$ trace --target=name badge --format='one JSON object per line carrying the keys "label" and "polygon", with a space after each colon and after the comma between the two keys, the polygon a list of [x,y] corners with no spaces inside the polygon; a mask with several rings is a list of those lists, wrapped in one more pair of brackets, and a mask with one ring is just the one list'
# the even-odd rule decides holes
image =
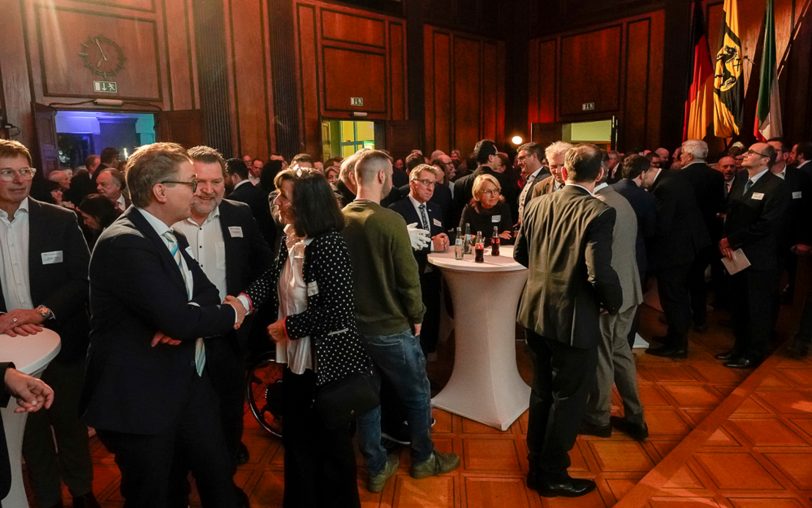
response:
{"label": "name badge", "polygon": [[764,196],[764,193],[758,192],[754,192],[751,197],[751,199],[761,201],[759,200],[763,200]]}
{"label": "name badge", "polygon": [[307,283],[307,289],[306,287],[308,297],[311,296],[318,295],[319,293],[318,286],[316,281],[312,281],[312,282]]}
{"label": "name badge", "polygon": [[64,259],[64,255],[62,249],[57,251],[43,252],[41,255],[42,264],[44,265],[62,263]]}
{"label": "name badge", "polygon": [[802,199],[802,191],[794,191],[796,192],[792,192],[792,199]]}
{"label": "name badge", "polygon": [[228,230],[231,238],[243,238],[243,232],[241,226],[229,226]]}
{"label": "name badge", "polygon": [[500,223],[501,221],[501,215],[492,215],[491,218],[491,222],[494,223]]}
{"label": "name badge", "polygon": [[434,226],[438,227],[442,227],[442,222],[436,218],[432,220]]}

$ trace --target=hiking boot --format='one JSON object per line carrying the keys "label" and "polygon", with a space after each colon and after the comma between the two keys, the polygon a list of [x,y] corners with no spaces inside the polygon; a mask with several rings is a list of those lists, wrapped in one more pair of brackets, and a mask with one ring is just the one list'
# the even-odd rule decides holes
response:
{"label": "hiking boot", "polygon": [[412,465],[410,472],[411,476],[416,479],[420,479],[449,472],[457,468],[460,462],[459,456],[453,453],[442,453],[435,450],[428,459],[422,462]]}
{"label": "hiking boot", "polygon": [[367,489],[371,492],[378,493],[383,490],[388,479],[397,471],[399,464],[399,460],[397,455],[392,454],[387,456],[387,461],[382,471],[375,475],[370,475],[368,479]]}

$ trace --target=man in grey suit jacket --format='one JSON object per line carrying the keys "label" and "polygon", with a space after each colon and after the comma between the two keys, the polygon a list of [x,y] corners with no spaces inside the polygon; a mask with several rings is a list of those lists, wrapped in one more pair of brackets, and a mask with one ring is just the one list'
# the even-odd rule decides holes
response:
{"label": "man in grey suit jacket", "polygon": [[539,491],[544,496],[582,496],[595,488],[594,481],[570,478],[566,470],[570,464],[568,453],[577,438],[577,430],[585,411],[588,392],[594,378],[597,360],[597,348],[600,335],[598,317],[602,309],[614,314],[621,305],[622,295],[618,278],[611,266],[611,238],[616,215],[614,210],[594,198],[592,193],[601,168],[601,153],[595,145],[580,145],[568,151],[565,158],[565,186],[562,190],[530,201],[526,210],[514,253],[515,259],[530,270],[518,313],[518,321],[527,329],[527,342],[533,356],[534,372],[529,411],[528,439],[529,459],[528,486]]}
{"label": "man in grey suit jacket", "polygon": [[[635,213],[628,200],[612,188],[604,181],[595,187],[595,196],[615,210],[617,217],[612,236],[612,267],[618,275],[623,297],[618,314],[601,314],[599,321],[602,340],[598,347],[598,363],[595,383],[590,393],[587,411],[580,433],[610,437],[612,422],[621,430],[639,440],[644,440],[648,434],[637,386],[635,362],[627,338],[638,307],[643,300],[640,278],[635,255],[637,230],[637,221]],[[610,419],[612,388],[613,383],[617,386],[624,408],[625,419]]]}

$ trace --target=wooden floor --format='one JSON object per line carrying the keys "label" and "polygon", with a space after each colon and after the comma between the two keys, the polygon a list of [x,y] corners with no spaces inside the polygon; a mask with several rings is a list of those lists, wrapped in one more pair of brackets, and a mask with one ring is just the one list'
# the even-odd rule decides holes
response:
{"label": "wooden floor", "polygon": [[[615,432],[611,438],[580,437],[571,453],[573,476],[594,478],[599,489],[580,499],[542,498],[525,487],[527,413],[503,432],[440,410],[433,410],[437,421],[432,433],[437,449],[459,453],[462,467],[451,474],[414,481],[408,474],[409,455],[403,450],[400,469],[381,494],[370,494],[363,486],[364,471],[359,468],[359,487],[364,507],[416,508],[421,507],[517,508],[524,507],[682,506],[787,507],[812,506],[812,359],[801,361],[785,358],[780,348],[755,371],[727,370],[712,355],[729,347],[733,338],[722,313],[710,313],[711,329],[702,334],[692,333],[689,359],[676,361],[637,353],[639,386],[651,435],[643,444]],[[250,462],[239,469],[237,480],[257,507],[281,507],[283,468],[281,441],[264,433],[247,412],[245,441],[251,452]],[[104,507],[122,507],[117,469],[110,455],[95,438],[91,442],[95,468],[94,490]],[[450,373],[453,344],[444,345],[437,361],[429,363],[429,376],[435,389],[443,386]],[[644,337],[664,333],[657,312],[646,306],[640,330]],[[523,377],[529,380],[531,370],[524,344],[517,340],[517,358]],[[797,321],[790,317],[791,309],[783,308],[779,339],[785,339]]]}

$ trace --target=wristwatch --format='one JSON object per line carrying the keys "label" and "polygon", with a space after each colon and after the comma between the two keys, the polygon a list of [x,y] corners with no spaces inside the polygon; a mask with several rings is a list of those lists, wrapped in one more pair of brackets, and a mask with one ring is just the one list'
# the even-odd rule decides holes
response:
{"label": "wristwatch", "polygon": [[52,310],[47,307],[43,305],[38,305],[34,310],[42,316],[44,322],[54,318],[54,314]]}

